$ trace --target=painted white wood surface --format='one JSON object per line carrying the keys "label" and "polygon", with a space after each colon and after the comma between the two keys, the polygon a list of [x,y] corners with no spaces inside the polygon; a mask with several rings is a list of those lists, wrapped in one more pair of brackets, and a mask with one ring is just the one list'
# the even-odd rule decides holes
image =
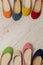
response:
{"label": "painted white wood surface", "polygon": [[[26,42],[30,42],[33,46],[33,50],[35,51],[40,48],[43,49],[43,5],[42,7],[42,11],[41,15],[37,20],[33,20],[31,17],[31,14],[28,16],[27,17],[23,16],[22,17],[20,20],[16,21],[13,20],[12,17],[8,19],[4,18],[4,16],[2,14],[2,5],[0,1],[0,56],[2,52],[5,47],[9,46],[13,47],[14,50],[22,50],[23,46]],[[12,64],[11,63],[11,65],[12,65]]]}

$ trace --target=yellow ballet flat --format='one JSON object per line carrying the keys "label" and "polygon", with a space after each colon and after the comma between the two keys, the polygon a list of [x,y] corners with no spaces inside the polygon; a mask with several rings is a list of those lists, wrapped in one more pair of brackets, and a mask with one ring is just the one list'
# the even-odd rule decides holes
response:
{"label": "yellow ballet flat", "polygon": [[23,7],[22,8],[22,13],[24,16],[28,16],[30,14],[31,8],[27,9]]}
{"label": "yellow ballet flat", "polygon": [[31,10],[32,4],[30,0],[26,1],[28,0],[22,0],[22,13],[24,16],[28,16],[30,14]]}

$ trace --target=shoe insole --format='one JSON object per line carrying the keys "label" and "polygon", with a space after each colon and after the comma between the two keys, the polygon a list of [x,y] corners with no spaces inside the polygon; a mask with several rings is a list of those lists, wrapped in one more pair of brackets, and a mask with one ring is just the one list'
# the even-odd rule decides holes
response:
{"label": "shoe insole", "polygon": [[31,65],[31,56],[32,50],[31,49],[27,49],[26,51],[25,49],[24,56],[25,65]]}
{"label": "shoe insole", "polygon": [[14,59],[14,65],[21,65],[21,56],[16,56]]}
{"label": "shoe insole", "polygon": [[11,58],[11,55],[8,53],[7,53],[3,55],[1,61],[1,65],[8,65],[9,62]]}
{"label": "shoe insole", "polygon": [[25,8],[30,8],[31,4],[31,0],[22,0],[22,3]]}
{"label": "shoe insole", "polygon": [[41,65],[42,58],[39,56],[38,56],[33,60],[33,64],[31,65]]}
{"label": "shoe insole", "polygon": [[41,0],[37,0],[35,5],[34,10],[36,12],[40,12],[41,8]]}
{"label": "shoe insole", "polygon": [[14,13],[18,13],[16,14],[20,13],[21,9],[21,5],[20,7],[21,3],[20,5],[20,0],[16,0],[15,2],[14,0]]}
{"label": "shoe insole", "polygon": [[8,0],[4,0],[2,1],[3,3],[2,2],[4,11],[6,11],[6,12],[10,10],[10,6]]}

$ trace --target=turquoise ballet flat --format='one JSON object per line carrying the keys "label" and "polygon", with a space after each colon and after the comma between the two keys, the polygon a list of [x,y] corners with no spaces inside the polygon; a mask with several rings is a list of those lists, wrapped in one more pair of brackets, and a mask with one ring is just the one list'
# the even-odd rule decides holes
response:
{"label": "turquoise ballet flat", "polygon": [[19,20],[21,18],[22,12],[22,7],[21,0],[14,0],[14,4],[13,9],[12,18],[15,20]]}

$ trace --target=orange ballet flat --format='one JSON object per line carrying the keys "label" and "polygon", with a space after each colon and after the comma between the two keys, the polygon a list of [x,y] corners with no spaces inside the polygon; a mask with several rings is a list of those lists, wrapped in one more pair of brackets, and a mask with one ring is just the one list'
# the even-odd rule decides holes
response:
{"label": "orange ballet flat", "polygon": [[9,0],[2,0],[2,2],[3,14],[6,18],[10,18],[12,14],[11,6],[10,5]]}

